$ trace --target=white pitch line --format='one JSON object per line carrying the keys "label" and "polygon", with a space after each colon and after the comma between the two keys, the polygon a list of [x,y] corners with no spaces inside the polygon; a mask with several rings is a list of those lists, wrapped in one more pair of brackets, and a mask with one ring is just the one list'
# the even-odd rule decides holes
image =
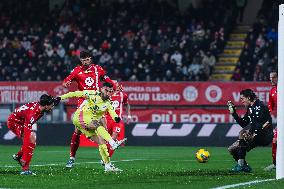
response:
{"label": "white pitch line", "polygon": [[[51,164],[35,164],[30,166],[33,167],[40,167],[51,166],[55,166],[66,165],[66,163],[53,163]],[[147,159],[128,159],[130,160],[126,160],[110,161],[113,162],[123,162],[138,161],[142,161]],[[83,164],[100,164],[100,162],[98,161],[94,161],[90,162],[84,162],[74,163],[78,165]],[[19,164],[18,166],[12,165],[13,166],[9,165],[5,165],[0,167],[7,168],[12,168],[19,167]]]}
{"label": "white pitch line", "polygon": [[221,186],[220,187],[212,188],[210,189],[222,189],[233,188],[241,186],[243,186],[247,185],[260,183],[265,182],[272,181],[276,179],[266,179],[264,180],[258,180],[247,182],[240,183],[236,184]]}
{"label": "white pitch line", "polygon": [[[65,163],[52,163],[50,164],[35,164],[30,166],[33,167],[38,167],[53,166],[58,166],[67,164]],[[155,161],[158,159],[128,159],[130,160],[126,160],[110,161],[113,162],[121,162],[138,161]],[[182,162],[195,162],[197,161],[193,159],[191,160],[180,160],[166,159],[162,159],[165,161],[172,161],[177,162],[175,161]],[[98,161],[92,161],[90,162],[83,162],[75,163],[79,165],[82,164],[100,164],[100,162]],[[0,166],[0,167],[7,168],[11,168],[20,167],[16,165],[2,165],[4,166]],[[232,160],[221,160],[219,161],[225,162],[230,161]],[[214,162],[218,162],[219,160],[211,160],[212,163],[212,161]]]}

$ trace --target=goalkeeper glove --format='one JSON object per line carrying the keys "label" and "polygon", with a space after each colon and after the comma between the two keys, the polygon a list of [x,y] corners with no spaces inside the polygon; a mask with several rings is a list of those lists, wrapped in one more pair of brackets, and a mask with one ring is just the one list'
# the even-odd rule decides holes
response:
{"label": "goalkeeper glove", "polygon": [[227,104],[229,110],[231,114],[235,113],[236,109],[235,111],[235,105],[230,101],[228,101]]}
{"label": "goalkeeper glove", "polygon": [[61,99],[61,97],[55,97],[57,98],[53,98],[54,104],[54,106],[56,106],[60,103]]}

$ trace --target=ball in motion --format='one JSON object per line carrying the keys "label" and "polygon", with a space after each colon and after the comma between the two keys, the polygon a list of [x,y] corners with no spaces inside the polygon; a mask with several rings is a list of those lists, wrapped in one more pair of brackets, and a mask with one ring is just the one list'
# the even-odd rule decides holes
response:
{"label": "ball in motion", "polygon": [[196,153],[196,160],[200,163],[204,163],[208,162],[209,158],[210,158],[210,154],[209,151],[208,151],[204,149],[199,149]]}

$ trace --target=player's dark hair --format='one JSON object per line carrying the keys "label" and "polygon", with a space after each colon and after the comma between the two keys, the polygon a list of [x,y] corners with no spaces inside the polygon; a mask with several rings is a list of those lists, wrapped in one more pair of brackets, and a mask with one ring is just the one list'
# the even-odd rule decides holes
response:
{"label": "player's dark hair", "polygon": [[276,73],[277,76],[278,74],[279,73],[275,70],[273,70],[269,73],[271,74],[272,73]]}
{"label": "player's dark hair", "polygon": [[255,101],[253,100],[257,99],[257,97],[253,90],[249,89],[245,89],[241,91],[240,94],[241,95],[242,95],[247,98],[251,101]]}
{"label": "player's dark hair", "polygon": [[54,99],[51,95],[45,94],[43,94],[40,98],[39,104],[42,106],[50,105],[54,103]]}
{"label": "player's dark hair", "polygon": [[108,82],[104,82],[103,85],[103,86],[111,88],[113,88],[113,84]]}
{"label": "player's dark hair", "polygon": [[90,57],[92,57],[92,54],[88,51],[84,50],[80,52],[80,59],[84,59]]}

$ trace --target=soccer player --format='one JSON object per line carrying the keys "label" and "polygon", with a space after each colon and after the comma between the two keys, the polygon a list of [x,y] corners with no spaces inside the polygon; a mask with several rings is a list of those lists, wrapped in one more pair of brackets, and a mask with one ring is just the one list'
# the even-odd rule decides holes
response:
{"label": "soccer player", "polygon": [[[130,106],[128,102],[128,98],[127,94],[123,92],[123,87],[116,81],[114,81],[114,82],[116,86],[116,90],[112,96],[111,97],[112,105],[114,108],[118,116],[122,119],[123,112],[123,108],[124,106],[126,107],[127,121],[128,124],[131,118],[130,110]],[[125,128],[124,130],[124,125],[123,121],[121,121],[118,123],[117,123],[111,118],[110,114],[107,113],[105,116],[107,127],[109,134],[112,136],[113,140],[121,140],[123,139]],[[110,145],[107,145],[110,158],[113,154],[114,152],[115,151],[111,149]]]}
{"label": "soccer player", "polygon": [[233,157],[237,162],[236,166],[230,171],[235,172],[251,172],[252,170],[245,160],[246,152],[248,152],[252,149],[258,146],[265,146],[270,144],[273,138],[273,134],[272,119],[268,107],[261,101],[257,98],[253,90],[249,89],[245,89],[240,92],[240,99],[242,103],[247,109],[246,114],[241,119],[236,112],[234,104],[230,100],[228,103],[228,107],[230,112],[236,121],[243,128],[250,124],[250,129],[241,131],[239,136],[239,140],[232,144],[228,149]]}
{"label": "soccer player", "polygon": [[[271,112],[277,108],[277,73],[276,71],[272,71],[270,74],[270,80],[272,85],[272,89],[270,90],[269,97],[268,107],[270,112]],[[276,169],[276,160],[277,142],[277,128],[274,129],[274,134],[272,142],[272,156],[273,164],[270,165],[265,168],[264,170],[269,171]]]}
{"label": "soccer player", "polygon": [[13,113],[8,117],[7,124],[8,128],[19,138],[23,141],[22,147],[18,153],[13,155],[13,159],[17,161],[22,167],[21,175],[35,175],[29,168],[30,163],[33,155],[33,152],[36,146],[36,131],[31,126],[36,123],[45,113],[51,112],[54,106],[58,104],[56,100],[51,96],[44,93],[40,98],[39,102],[33,102],[25,104],[15,109]]}
{"label": "soccer player", "polygon": [[[76,82],[78,84],[78,88],[80,91],[85,90],[99,90],[103,82],[108,82],[114,84],[112,81],[106,74],[102,67],[98,65],[94,65],[92,62],[92,55],[87,51],[82,51],[80,54],[80,60],[82,65],[76,67],[71,71],[70,75],[65,78],[63,82],[63,86],[67,88],[68,87],[70,86],[72,81]],[[70,168],[72,167],[75,160],[76,153],[78,149],[80,142],[80,138],[81,132],[75,127],[74,133],[72,135],[70,145],[70,158],[67,163],[65,167]],[[77,108],[80,107],[81,103],[85,100],[83,97],[78,99],[77,104]]]}
{"label": "soccer player", "polygon": [[[98,142],[100,155],[101,155],[105,165],[105,171],[121,171],[116,168],[111,164],[108,152],[107,147],[103,140],[100,140],[100,137],[107,141],[111,147],[112,150],[116,149],[120,145],[126,140],[123,140],[115,142],[105,128],[105,120],[103,117],[107,111],[113,120],[117,123],[119,123],[121,119],[116,113],[111,103],[110,98],[113,92],[112,84],[108,83],[104,83],[101,91],[89,90],[70,92],[59,97],[58,98],[62,100],[69,98],[76,97],[84,97],[85,99],[78,109],[75,112],[72,120],[77,130],[84,134],[88,138],[94,141]],[[71,163],[74,164],[74,161]]]}

